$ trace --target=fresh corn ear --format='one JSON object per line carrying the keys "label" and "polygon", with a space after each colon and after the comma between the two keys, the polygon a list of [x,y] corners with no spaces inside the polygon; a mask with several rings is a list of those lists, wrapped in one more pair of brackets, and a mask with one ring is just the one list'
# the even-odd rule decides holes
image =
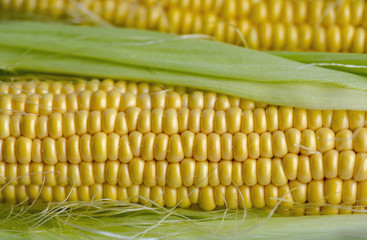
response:
{"label": "fresh corn ear", "polygon": [[1,200],[11,203],[67,201],[86,201],[104,199],[116,200],[173,207],[177,205],[186,208],[196,204],[208,211],[218,207],[243,208],[274,208],[278,203],[281,208],[292,208],[300,204],[315,204],[315,207],[296,208],[298,214],[327,214],[350,213],[356,208],[362,210],[367,203],[367,168],[365,162],[367,155],[367,131],[365,127],[366,111],[329,110],[325,111],[268,105],[226,95],[177,87],[167,88],[154,84],[107,80],[77,81],[13,81],[3,82],[0,89],[0,168]]}
{"label": "fresh corn ear", "polygon": [[[367,174],[365,159],[367,155],[366,105],[367,77],[346,72],[315,67],[252,50],[200,39],[189,39],[161,33],[111,28],[77,27],[53,24],[8,22],[0,25],[0,61],[3,74],[2,78],[0,107],[1,171],[2,199],[10,203],[40,201],[89,201],[95,199],[111,199],[144,204],[154,204],[171,207],[191,207],[196,205],[206,210],[224,207],[237,208],[280,208],[298,214],[333,214],[365,211]],[[75,80],[93,76],[102,80]],[[16,77],[25,73],[33,73],[27,77]],[[53,76],[42,76],[35,73],[53,74]]]}
{"label": "fresh corn ear", "polygon": [[9,14],[18,14],[22,17],[31,15],[70,19],[75,23],[92,22],[102,24],[109,24],[126,27],[155,30],[182,34],[199,33],[211,35],[220,41],[247,46],[254,49],[273,50],[346,52],[362,53],[367,51],[366,42],[366,31],[367,15],[365,9],[366,2],[362,0],[331,1],[327,0],[261,0],[257,1],[247,0],[178,0],[147,0],[143,1],[133,0],[31,0],[18,1],[0,0],[0,11]]}

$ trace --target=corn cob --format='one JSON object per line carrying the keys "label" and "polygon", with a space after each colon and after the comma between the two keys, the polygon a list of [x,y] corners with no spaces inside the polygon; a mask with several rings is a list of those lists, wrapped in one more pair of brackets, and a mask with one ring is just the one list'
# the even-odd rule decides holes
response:
{"label": "corn cob", "polygon": [[0,11],[18,13],[22,15],[44,15],[56,18],[68,18],[72,17],[74,22],[87,22],[85,15],[92,16],[92,21],[111,23],[118,26],[156,30],[181,34],[202,33],[214,36],[217,40],[235,44],[246,45],[254,49],[273,50],[345,52],[363,53],[367,51],[366,43],[366,29],[367,17],[364,0],[345,0],[339,1],[319,0],[315,1],[307,0],[219,0],[146,0],[142,1],[132,0],[79,0],[73,1],[69,0],[0,0]]}
{"label": "corn cob", "polygon": [[153,203],[170,207],[178,206],[186,208],[198,204],[202,209],[211,210],[217,207],[244,208],[276,207],[279,198],[284,198],[279,206],[287,208],[306,203],[317,205],[309,208],[300,208],[298,214],[328,214],[351,213],[353,208],[364,209],[367,199],[367,146],[366,111],[330,110],[326,111],[274,106],[211,92],[204,92],[180,87],[164,89],[159,85],[106,79],[102,81],[53,82],[40,80],[5,82],[0,86],[0,159],[1,200],[11,203],[64,201],[86,201],[102,199],[122,200],[144,204]]}

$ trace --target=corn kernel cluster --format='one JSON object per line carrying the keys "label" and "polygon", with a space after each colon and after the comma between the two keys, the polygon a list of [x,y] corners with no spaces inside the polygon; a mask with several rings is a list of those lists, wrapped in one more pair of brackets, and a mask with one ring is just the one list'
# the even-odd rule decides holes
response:
{"label": "corn kernel cluster", "polygon": [[[86,201],[102,199],[113,199],[148,204],[153,202],[167,207],[198,205],[207,211],[218,207],[245,208],[275,207],[281,198],[280,206],[286,208],[305,203],[337,205],[363,209],[367,202],[367,139],[366,111],[326,111],[274,106],[211,92],[206,92],[180,87],[165,87],[155,84],[107,80],[96,80],[67,82],[42,80],[3,82],[0,86],[0,183],[0,199],[9,203],[40,201]],[[309,208],[298,208],[299,214],[332,213],[348,213],[352,211],[328,206]]]}

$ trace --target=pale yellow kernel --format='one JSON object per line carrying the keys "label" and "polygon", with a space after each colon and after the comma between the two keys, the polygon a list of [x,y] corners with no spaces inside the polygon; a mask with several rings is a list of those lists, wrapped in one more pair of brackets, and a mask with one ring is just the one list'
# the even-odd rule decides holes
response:
{"label": "pale yellow kernel", "polygon": [[306,109],[299,108],[295,108],[294,111],[294,124],[293,122],[294,128],[295,128],[301,131],[305,130],[306,129],[308,125],[308,113]]}
{"label": "pale yellow kernel", "polygon": [[41,153],[42,151],[42,158],[44,163],[52,165],[57,163],[58,161],[56,149],[56,143],[54,139],[48,137],[42,140]]}
{"label": "pale yellow kernel", "polygon": [[256,208],[262,208],[264,207],[266,203],[265,202],[265,193],[264,186],[260,185],[261,184],[257,184],[251,187],[251,197],[253,205]]}
{"label": "pale yellow kernel", "polygon": [[348,114],[346,110],[335,110],[333,113],[332,124],[332,128],[334,132],[337,132],[344,129],[348,129],[349,127],[349,125]]}
{"label": "pale yellow kernel", "polygon": [[78,200],[83,201],[89,201],[91,200],[90,195],[90,187],[88,186],[81,185],[83,186],[79,186],[77,189]]}
{"label": "pale yellow kernel", "polygon": [[10,136],[10,119],[9,115],[4,114],[0,114],[0,139],[4,139]]}
{"label": "pale yellow kernel", "polygon": [[56,147],[57,159],[61,162],[66,162],[67,160],[66,143],[67,143],[66,138],[62,138],[64,137],[57,139],[56,143]]}
{"label": "pale yellow kernel", "polygon": [[219,134],[223,134],[223,133],[227,132],[227,128],[226,115],[224,111],[216,111],[214,121],[214,132]]}
{"label": "pale yellow kernel", "polygon": [[163,194],[163,188],[160,186],[155,186],[151,188],[150,197],[150,198],[153,202],[159,206],[163,206],[164,205]]}
{"label": "pale yellow kernel", "polygon": [[272,144],[273,152],[274,156],[280,158],[284,156],[288,153],[288,149],[287,144],[286,137],[283,131],[275,131],[277,132],[273,133],[272,140]]}
{"label": "pale yellow kernel", "polygon": [[367,180],[367,154],[365,153],[357,153],[355,161],[355,166],[354,170],[353,175],[354,180],[358,181],[362,181]]}
{"label": "pale yellow kernel", "polygon": [[[66,186],[68,183],[68,179],[67,181],[68,175],[67,177],[68,169],[68,165],[70,164],[63,162],[58,162],[55,167],[55,171],[57,172],[56,177],[57,185],[64,186]],[[91,173],[92,175],[88,175],[88,177],[93,175],[93,170]],[[82,171],[82,164],[80,170]],[[83,177],[83,174],[82,175]]]}
{"label": "pale yellow kernel", "polygon": [[226,133],[221,136],[221,156],[222,160],[231,160],[233,159],[233,155],[232,150],[233,146],[232,141],[233,143],[233,135],[228,133]]}
{"label": "pale yellow kernel", "polygon": [[338,173],[338,161],[339,155],[337,150],[330,150],[324,154],[324,165],[325,177],[328,178],[333,178],[337,177]]}
{"label": "pale yellow kernel", "polygon": [[315,132],[309,129],[307,129],[303,131],[301,137],[301,143],[300,150],[301,154],[308,155],[310,155],[316,153],[316,137]]}
{"label": "pale yellow kernel", "polygon": [[189,99],[188,105],[190,109],[196,109],[194,108],[203,109],[204,107],[204,95],[202,91],[194,91],[194,92],[190,94]]}
{"label": "pale yellow kernel", "polygon": [[62,113],[66,112],[67,108],[66,96],[63,94],[58,94],[60,95],[55,95],[53,100],[53,111],[56,112]]}
{"label": "pale yellow kernel", "polygon": [[353,134],[351,130],[342,130],[338,132],[335,137],[335,147],[338,151],[347,150],[352,150],[353,148]]}
{"label": "pale yellow kernel", "polygon": [[272,184],[270,184],[265,186],[265,198],[266,206],[272,208],[274,208],[276,205],[278,201],[277,199],[278,197],[278,187]]}
{"label": "pale yellow kernel", "polygon": [[163,198],[166,206],[168,207],[172,207],[176,206],[177,202],[177,189],[168,187],[165,187],[164,193],[163,194]]}
{"label": "pale yellow kernel", "polygon": [[234,135],[233,142],[233,155],[235,160],[238,161],[243,161],[248,158],[247,141],[247,135],[243,133],[237,133]]}
{"label": "pale yellow kernel", "polygon": [[289,153],[282,159],[283,163],[283,167],[286,175],[289,180],[294,180],[297,178],[298,170],[298,165],[299,159],[297,154]]}
{"label": "pale yellow kernel", "polygon": [[198,201],[199,205],[202,209],[207,210],[207,211],[215,209],[216,206],[214,196],[214,191],[212,187],[211,186],[207,186],[205,187],[200,189],[199,197]]}
{"label": "pale yellow kernel", "polygon": [[248,135],[248,154],[249,158],[251,158],[255,159],[259,158],[260,154],[260,138],[259,134],[255,133],[250,133],[252,134]]}
{"label": "pale yellow kernel", "polygon": [[31,155],[32,145],[32,141],[30,138],[24,137],[18,137],[15,144],[15,153],[17,161],[18,162],[22,164],[27,164],[31,162]]}
{"label": "pale yellow kernel", "polygon": [[[176,92],[171,92],[167,94],[167,99],[165,100],[166,108],[172,108],[177,110],[181,108],[182,105],[181,100],[180,94]],[[161,107],[164,107],[164,104],[162,104],[163,106]],[[163,103],[165,102],[162,99]]]}
{"label": "pale yellow kernel", "polygon": [[137,106],[136,105],[136,95],[133,93],[128,91],[128,92],[125,93],[121,95],[120,104],[120,111],[127,111],[129,108]]}
{"label": "pale yellow kernel", "polygon": [[227,122],[228,132],[234,134],[240,131],[241,125],[242,110],[238,107],[233,107],[228,109],[227,108],[226,114],[227,118]]}
{"label": "pale yellow kernel", "polygon": [[156,137],[154,148],[154,158],[157,160],[165,160],[167,155],[168,146],[169,140],[169,136],[165,134],[158,134]]}
{"label": "pale yellow kernel", "polygon": [[77,112],[75,118],[76,131],[78,135],[83,135],[81,134],[87,133],[88,129],[88,122],[89,112],[85,110],[82,110]]}
{"label": "pale yellow kernel", "polygon": [[293,108],[289,107],[280,107],[279,110],[278,114],[279,118],[279,129],[283,131],[285,131],[290,128],[292,128],[293,124]]}
{"label": "pale yellow kernel", "polygon": [[140,158],[133,158],[129,163],[129,170],[132,182],[134,183],[132,184],[143,184],[144,170],[145,161]]}
{"label": "pale yellow kernel", "polygon": [[48,136],[48,117],[43,115],[39,117],[38,117],[36,125],[36,134],[37,138],[42,139]]}
{"label": "pale yellow kernel", "polygon": [[107,108],[109,108],[117,110],[119,109],[121,96],[121,92],[115,89],[113,89],[107,92]]}
{"label": "pale yellow kernel", "polygon": [[335,145],[335,135],[334,131],[328,128],[321,128],[316,131],[316,150],[322,153],[326,152],[332,149],[334,149]]}
{"label": "pale yellow kernel", "polygon": [[109,133],[114,132],[115,128],[117,115],[117,111],[114,109],[107,109],[103,111],[102,118],[102,131],[108,134]]}
{"label": "pale yellow kernel", "polygon": [[132,183],[129,170],[129,164],[123,163],[121,163],[119,167],[118,183],[119,185],[120,186],[124,188],[129,187],[133,184]]}
{"label": "pale yellow kernel", "polygon": [[126,115],[124,112],[119,112],[116,119],[115,132],[120,135],[123,135],[128,133],[129,132],[127,124]]}
{"label": "pale yellow kernel", "polygon": [[315,181],[317,180],[310,182],[308,185],[308,189],[307,198],[309,203],[325,203],[324,185],[324,181]]}
{"label": "pale yellow kernel", "polygon": [[93,200],[98,200],[103,199],[103,185],[101,184],[96,183],[91,186],[90,187],[90,198]]}
{"label": "pale yellow kernel", "polygon": [[151,113],[150,109],[144,109],[140,114],[138,118],[137,129],[138,131],[142,133],[146,133],[151,132]]}
{"label": "pale yellow kernel", "polygon": [[312,130],[316,130],[322,127],[323,123],[323,112],[319,110],[308,110],[308,128]]}
{"label": "pale yellow kernel", "polygon": [[[22,135],[29,138],[34,139],[36,136],[36,131],[37,115],[29,114],[28,115],[24,115],[21,122],[20,121],[21,131]],[[60,119],[52,119],[50,118],[49,126],[49,130],[50,136],[54,137],[52,138],[57,138],[62,136],[62,130],[61,132],[53,128],[58,127],[62,128],[59,126],[62,122],[60,114]],[[57,124],[53,125],[54,121],[53,120],[57,121]],[[50,131],[51,129],[50,130],[51,126],[53,131]]]}
{"label": "pale yellow kernel", "polygon": [[177,162],[181,161],[184,157],[184,153],[181,139],[180,135],[176,134],[175,134],[171,136],[169,140],[168,147],[167,160],[170,162]]}
{"label": "pale yellow kernel", "polygon": [[153,187],[157,184],[156,179],[156,162],[154,161],[146,161],[145,163],[144,174],[144,178],[143,182],[145,186],[149,187]]}
{"label": "pale yellow kernel", "polygon": [[195,186],[202,188],[208,185],[208,177],[209,165],[207,161],[199,161],[201,162],[197,162],[195,172]]}
{"label": "pale yellow kernel", "polygon": [[193,154],[193,158],[198,161],[203,161],[207,160],[207,137],[205,134],[201,133],[200,133],[198,134],[197,134],[194,141]]}
{"label": "pale yellow kernel", "polygon": [[268,131],[272,133],[278,130],[278,108],[274,106],[272,106],[266,109],[267,125]]}
{"label": "pale yellow kernel", "polygon": [[79,149],[79,145],[80,139],[78,135],[73,135],[67,139],[66,150],[67,148],[67,158],[70,163],[72,163],[76,164],[81,162],[81,158]]}
{"label": "pale yellow kernel", "polygon": [[[31,179],[29,173],[30,175],[30,164],[19,164],[17,170],[17,174],[19,178],[18,181],[20,186],[21,185],[27,185],[31,184]],[[1,174],[1,170],[0,172]]]}
{"label": "pale yellow kernel", "polygon": [[232,161],[224,161],[224,160],[219,162],[219,176],[221,184],[227,186],[231,184],[232,182]]}
{"label": "pale yellow kernel", "polygon": [[348,118],[349,126],[350,130],[354,130],[358,128],[363,127],[365,124],[365,113],[364,111],[350,110],[348,112]]}
{"label": "pale yellow kernel", "polygon": [[155,139],[156,137],[154,133],[150,132],[144,135],[142,141],[141,153],[141,157],[145,160],[153,160],[154,158],[154,145]]}
{"label": "pale yellow kernel", "polygon": [[[214,110],[217,111],[225,111],[230,108],[230,103],[229,99],[227,95],[219,94],[216,100]],[[223,27],[225,26],[223,25],[222,25]]]}
{"label": "pale yellow kernel", "polygon": [[312,176],[310,162],[310,158],[307,156],[301,155],[299,158],[298,168],[297,179],[298,180],[301,182],[306,183],[308,183],[312,180]]}
{"label": "pale yellow kernel", "polygon": [[151,97],[150,93],[140,93],[137,97],[137,107],[141,108],[142,109],[150,109],[151,107]]}
{"label": "pale yellow kernel", "polygon": [[129,134],[129,140],[132,153],[135,157],[140,157],[141,149],[142,144],[143,134],[137,131],[134,131]]}
{"label": "pale yellow kernel", "polygon": [[249,134],[253,132],[254,130],[254,121],[253,114],[252,110],[248,109],[247,109],[243,111],[243,113],[241,125],[241,131],[246,134]]}
{"label": "pale yellow kernel", "polygon": [[201,129],[200,130],[201,114],[201,110],[197,108],[190,110],[190,112],[188,122],[188,129],[193,132],[195,133],[199,133]]}
{"label": "pale yellow kernel", "polygon": [[[77,94],[74,92],[70,93],[66,96],[67,111],[78,111],[78,103]],[[47,109],[52,108],[47,105],[45,106],[47,107],[41,106],[40,113],[43,114],[44,114],[43,109]],[[47,113],[46,111],[46,115],[48,115]],[[43,97],[42,100],[43,102]],[[43,105],[45,105],[44,103]]]}
{"label": "pale yellow kernel", "polygon": [[30,171],[31,175],[30,174],[32,184],[39,185],[43,185],[44,178],[43,175],[43,170],[44,164],[42,163],[31,163],[30,167]]}
{"label": "pale yellow kernel", "polygon": [[128,129],[130,132],[136,130],[137,128],[138,120],[140,113],[142,109],[137,107],[132,107],[128,109],[126,113],[126,120]]}
{"label": "pale yellow kernel", "polygon": [[180,108],[178,111],[178,118],[179,130],[180,132],[184,132],[184,131],[188,130],[189,118],[190,110],[187,108]]}
{"label": "pale yellow kernel", "polygon": [[167,173],[167,185],[173,188],[178,188],[182,186],[182,177],[181,172],[180,163],[170,163],[168,164]]}
{"label": "pale yellow kernel", "polygon": [[[44,170],[43,168],[44,174],[44,182],[45,186],[48,186],[53,187],[57,185],[57,183],[55,175],[55,165],[44,165]],[[69,169],[69,175],[71,171]]]}
{"label": "pale yellow kernel", "polygon": [[14,115],[11,117],[10,124],[10,132],[11,136],[15,137],[19,137],[21,134],[21,127],[22,116],[18,115]]}
{"label": "pale yellow kernel", "polygon": [[291,193],[293,197],[295,202],[300,203],[305,203],[308,199],[308,184],[306,184],[296,180],[292,181],[290,181],[289,184],[290,187],[292,192]]}
{"label": "pale yellow kernel", "polygon": [[62,119],[62,114],[60,113],[52,113],[49,117],[48,128],[49,136],[55,139],[62,137],[63,132]]}
{"label": "pale yellow kernel", "polygon": [[107,136],[106,134],[102,132],[99,132],[94,135],[93,136],[91,140],[91,145],[92,155],[94,160],[99,162],[103,162],[107,160]]}
{"label": "pale yellow kernel", "polygon": [[177,134],[179,131],[178,117],[177,110],[172,108],[171,109],[167,109],[164,113],[163,118],[163,132],[169,135]]}
{"label": "pale yellow kernel", "polygon": [[214,128],[214,121],[215,111],[212,109],[204,109],[202,113],[201,122],[201,132],[207,134],[212,133]]}
{"label": "pale yellow kernel", "polygon": [[92,136],[88,134],[83,134],[80,138],[80,154],[83,161],[91,161],[93,160],[92,153],[91,144]]}
{"label": "pale yellow kernel", "polygon": [[265,185],[270,184],[271,180],[272,164],[272,163],[271,159],[267,158],[259,158],[257,161],[257,175],[258,183],[262,185]]}
{"label": "pale yellow kernel", "polygon": [[275,158],[272,163],[272,174],[271,172],[272,179],[272,183],[277,186],[282,186],[288,182],[288,180],[283,168],[282,161],[281,159]]}
{"label": "pale yellow kernel", "polygon": [[254,129],[256,133],[263,133],[267,131],[267,127],[266,114],[265,110],[261,108],[256,108],[253,113],[254,121]]}
{"label": "pale yellow kernel", "polygon": [[286,140],[287,144],[288,151],[291,153],[298,153],[300,152],[301,140],[301,131],[295,128],[289,128],[285,133]]}
{"label": "pale yellow kernel", "polygon": [[362,181],[364,182],[359,182],[358,185],[357,194],[357,198],[358,204],[363,206],[367,204],[367,181]]}
{"label": "pale yellow kernel", "polygon": [[343,181],[343,183],[342,190],[343,188],[342,195],[342,202],[346,204],[351,204],[351,205],[355,203],[357,199],[357,182],[356,182],[353,180],[345,180],[347,181]]}
{"label": "pale yellow kernel", "polygon": [[310,156],[310,161],[312,178],[315,180],[320,180],[324,179],[324,168],[323,155],[321,154],[314,154]]}
{"label": "pale yellow kernel", "polygon": [[354,131],[353,146],[354,151],[359,152],[367,152],[367,128],[359,128]]}
{"label": "pale yellow kernel", "polygon": [[339,205],[342,200],[342,189],[343,181],[339,178],[335,178],[333,179],[329,179],[325,180],[325,197],[328,203],[337,205],[338,203]]}
{"label": "pale yellow kernel", "polygon": [[156,162],[157,176],[157,181],[158,185],[163,186],[167,185],[166,184],[167,174],[168,162],[166,161],[158,161]]}
{"label": "pale yellow kernel", "polygon": [[185,158],[181,163],[182,179],[183,184],[188,187],[192,186],[194,183],[195,174],[195,170],[196,164],[194,160],[189,158]]}
{"label": "pale yellow kernel", "polygon": [[118,179],[119,165],[119,161],[114,161],[108,160],[106,163],[105,167],[106,169],[106,181],[108,184],[115,185],[118,183]]}
{"label": "pale yellow kernel", "polygon": [[338,165],[339,172],[338,176],[343,180],[351,179],[353,177],[353,173],[355,166],[356,155],[355,152],[351,151],[344,151],[340,153],[339,158],[339,167]]}
{"label": "pale yellow kernel", "polygon": [[78,164],[70,164],[68,167],[68,180],[70,185],[77,187],[82,185],[82,183],[80,171],[80,165]]}
{"label": "pale yellow kernel", "polygon": [[265,132],[260,135],[260,156],[263,157],[268,158],[272,158],[273,156],[272,136],[270,132]]}
{"label": "pale yellow kernel", "polygon": [[[40,96],[36,94],[31,94],[30,96],[29,94],[25,103],[25,112],[28,113],[38,114],[39,112],[39,110]],[[10,110],[12,109],[11,104],[11,98],[8,99],[8,98],[4,96],[5,97],[1,97],[1,109],[5,109]],[[9,102],[9,103],[6,102],[10,101]]]}

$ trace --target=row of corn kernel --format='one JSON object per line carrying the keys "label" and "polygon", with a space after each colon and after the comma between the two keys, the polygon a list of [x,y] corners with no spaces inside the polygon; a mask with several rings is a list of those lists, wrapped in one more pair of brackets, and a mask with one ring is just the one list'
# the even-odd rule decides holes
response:
{"label": "row of corn kernel", "polygon": [[[345,1],[337,5],[331,1],[312,1],[308,0],[292,1],[270,0],[272,1],[263,0],[252,2],[249,0],[188,0],[172,1],[168,0],[164,1],[146,1],[142,4],[137,1],[99,0],[95,1],[87,0],[79,0],[79,2],[99,15],[109,21],[127,18],[130,10],[136,10],[145,6],[147,10],[140,14],[150,15],[147,11],[153,7],[160,7],[168,10],[174,8],[178,8],[187,11],[206,13],[212,12],[222,17],[229,19],[237,17],[243,17],[248,15],[251,20],[257,23],[266,20],[276,21],[285,20],[298,23],[307,22],[314,24],[320,24],[323,20],[327,22],[331,21],[340,24],[347,24],[351,23],[356,25],[361,24],[364,19],[364,1]],[[43,1],[31,0],[17,1],[1,0],[0,5],[1,9],[23,12],[37,12],[57,16],[61,15],[65,11],[76,11],[76,5],[66,0],[53,0]]]}
{"label": "row of corn kernel", "polygon": [[289,154],[282,159],[273,158],[248,159],[244,162],[234,161],[220,161],[219,163],[206,161],[198,162],[188,157],[179,163],[170,163],[166,161],[145,161],[140,158],[134,158],[128,163],[122,163],[118,161],[94,162],[82,162],[78,164],[71,164],[64,162],[60,162],[54,165],[40,163],[22,164],[0,162],[0,184],[8,183],[12,185],[27,185],[31,184],[51,186],[72,184],[76,186],[100,183],[118,184],[122,187],[128,187],[134,184],[144,184],[150,187],[157,185],[177,188],[181,186],[197,186],[201,188],[209,185],[214,187],[220,184],[225,185],[234,184],[238,186],[246,185],[251,186],[258,184],[264,185],[273,184],[277,186],[282,186],[290,180],[298,180],[303,183],[308,183],[314,180],[318,180],[338,178],[345,180],[353,179],[357,181],[367,181],[367,168],[366,163],[367,154],[355,154],[351,151],[340,152],[331,151],[323,155],[317,154],[310,157],[302,155]]}
{"label": "row of corn kernel", "polygon": [[331,140],[337,135],[342,138],[354,134],[363,134],[365,123],[365,111],[346,111],[342,110],[332,111],[325,111],[297,109],[286,107],[271,107],[267,109],[258,108],[253,111],[249,110],[242,110],[236,106],[225,111],[215,111],[211,109],[194,109],[182,108],[178,110],[171,108],[167,109],[157,108],[152,110],[135,107],[131,107],[125,112],[119,112],[113,108],[102,111],[91,111],[83,110],[65,113],[54,112],[49,115],[24,114],[8,114],[3,112],[0,116],[0,140],[12,136],[17,137],[21,135],[30,138],[44,138],[48,136],[55,138],[71,136],[76,133],[80,135],[86,133],[93,134],[102,131],[106,133],[116,132],[121,135],[137,130],[142,133],[152,132],[156,134],[163,133],[170,135],[181,133],[188,130],[194,133],[202,133],[206,134],[215,133],[220,134],[229,133],[233,134],[241,132],[247,134],[254,132],[258,134],[267,133],[274,133],[280,130],[285,132],[294,127],[299,134],[307,131],[326,136]]}
{"label": "row of corn kernel", "polygon": [[[227,186],[219,185],[215,187],[208,186],[200,189],[193,187],[186,187],[174,188],[157,186],[151,187],[147,187],[143,185],[132,185],[126,189],[115,185],[107,184],[100,184],[96,183],[90,186],[82,185],[78,187],[72,186],[58,186],[52,187],[36,185],[6,185],[1,188],[0,195],[0,199],[12,203],[27,201],[33,202],[37,199],[44,202],[59,201],[86,201],[106,199],[125,201],[136,203],[149,204],[153,202],[159,205],[173,207],[177,205],[181,207],[188,207],[192,204],[199,204],[200,207],[206,210],[211,210],[217,207],[227,206],[233,209],[239,208],[244,208],[248,209],[252,207],[258,208],[269,207],[273,208],[281,200],[280,207],[292,207],[294,203],[329,204],[337,204],[344,203],[346,207],[357,203],[362,206],[367,204],[367,181],[358,183],[352,180],[343,181],[339,179],[331,179],[323,181],[313,181],[308,184],[303,184],[297,181],[293,181],[281,187],[270,184],[266,186],[259,185],[255,185],[251,187],[245,186],[238,187],[233,185]],[[339,212],[337,207],[335,214]]]}
{"label": "row of corn kernel", "polygon": [[[355,131],[355,135],[341,134],[335,136],[330,129],[323,128],[315,133],[311,130],[306,130],[302,133],[295,129],[290,129],[285,132],[279,131],[272,134],[267,132],[260,135],[256,133],[249,134],[239,133],[234,135],[226,133],[221,136],[215,133],[207,135],[203,133],[195,134],[190,131],[186,131],[181,134],[168,135],[163,133],[157,135],[151,132],[144,134],[136,130],[127,135],[120,136],[116,133],[97,132],[93,135],[88,134],[72,135],[67,138],[55,134],[41,139],[30,139],[27,134],[20,137],[8,137],[0,141],[0,160],[9,163],[16,163],[43,162],[47,164],[55,164],[60,161],[64,162],[77,163],[94,160],[100,162],[108,160],[119,160],[123,162],[128,162],[134,157],[141,157],[145,160],[167,160],[171,162],[179,162],[186,158],[192,158],[198,161],[206,161],[217,162],[221,160],[230,160],[243,161],[248,158],[257,159],[261,157],[266,158],[282,158],[288,153],[310,155],[322,153],[352,150],[358,153],[367,152],[367,129],[363,128]],[[324,130],[331,134],[324,134]]]}

